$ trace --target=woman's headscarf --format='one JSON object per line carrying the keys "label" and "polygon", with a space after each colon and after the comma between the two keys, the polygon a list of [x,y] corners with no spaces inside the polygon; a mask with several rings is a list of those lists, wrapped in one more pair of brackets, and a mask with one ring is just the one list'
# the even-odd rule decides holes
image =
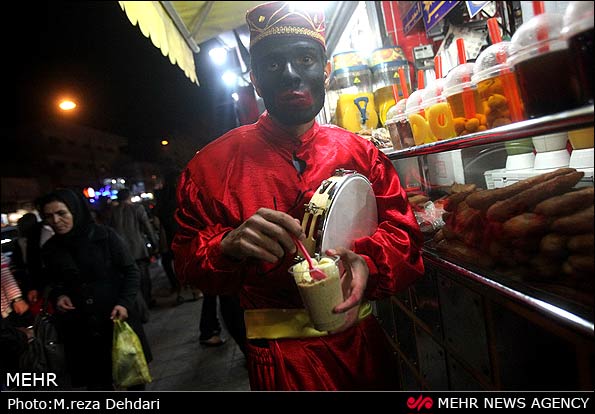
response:
{"label": "woman's headscarf", "polygon": [[44,196],[38,202],[40,211],[43,211],[44,206],[54,201],[58,201],[62,202],[67,206],[73,217],[73,227],[70,232],[63,235],[53,235],[64,241],[71,241],[88,234],[94,224],[94,222],[86,200],[80,192],[64,188],[59,188]]}

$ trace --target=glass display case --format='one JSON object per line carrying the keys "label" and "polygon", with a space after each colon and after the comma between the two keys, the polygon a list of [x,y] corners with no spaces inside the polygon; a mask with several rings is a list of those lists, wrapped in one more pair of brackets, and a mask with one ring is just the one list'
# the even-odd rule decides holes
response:
{"label": "glass display case", "polygon": [[[399,357],[402,388],[414,390],[593,390],[594,354],[593,201],[593,132],[594,110],[591,105],[556,114],[514,123],[463,136],[388,152],[407,192],[426,240],[423,253],[427,274],[405,292],[376,304],[376,313]],[[510,142],[525,142],[541,162],[515,169],[510,160]],[[563,134],[563,151],[575,154],[556,165],[558,158],[547,159],[542,155],[560,151],[558,140]]]}

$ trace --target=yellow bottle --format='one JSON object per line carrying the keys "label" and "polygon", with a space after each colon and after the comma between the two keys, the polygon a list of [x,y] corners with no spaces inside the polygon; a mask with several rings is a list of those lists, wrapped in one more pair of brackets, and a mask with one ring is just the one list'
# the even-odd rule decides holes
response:
{"label": "yellow bottle", "polygon": [[[374,103],[374,97],[372,93],[360,93],[356,94],[343,94],[339,96],[336,109],[336,119],[338,125],[350,131],[355,133],[364,129],[373,129],[377,127],[378,123],[378,117]],[[365,110],[365,122],[362,122],[362,109]],[[361,98],[367,98],[367,102],[364,100],[355,101]],[[356,102],[359,102],[359,108]]]}

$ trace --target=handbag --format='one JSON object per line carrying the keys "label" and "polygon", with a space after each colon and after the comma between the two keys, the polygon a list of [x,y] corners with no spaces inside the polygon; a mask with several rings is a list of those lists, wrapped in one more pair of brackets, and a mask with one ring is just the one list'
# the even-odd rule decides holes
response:
{"label": "handbag", "polygon": [[36,315],[34,322],[32,335],[28,340],[26,348],[20,358],[19,364],[22,371],[24,372],[45,373],[50,372],[60,376],[65,368],[65,363],[64,346],[61,340],[53,319],[53,315],[48,312],[48,302],[45,297],[42,303],[40,312]]}
{"label": "handbag", "polygon": [[127,322],[116,319],[114,321],[112,354],[112,374],[115,385],[120,388],[126,388],[136,385],[151,383],[152,379],[140,341],[137,335]]}

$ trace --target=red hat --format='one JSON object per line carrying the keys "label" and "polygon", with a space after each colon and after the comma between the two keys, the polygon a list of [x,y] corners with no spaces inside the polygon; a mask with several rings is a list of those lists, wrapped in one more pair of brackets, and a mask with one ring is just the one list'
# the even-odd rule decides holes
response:
{"label": "red hat", "polygon": [[295,5],[290,2],[274,1],[259,5],[247,11],[246,16],[246,20],[250,30],[250,49],[259,41],[270,36],[289,35],[293,35],[302,36],[316,40],[325,48],[325,18],[322,9],[317,10],[307,7],[302,7]]}

